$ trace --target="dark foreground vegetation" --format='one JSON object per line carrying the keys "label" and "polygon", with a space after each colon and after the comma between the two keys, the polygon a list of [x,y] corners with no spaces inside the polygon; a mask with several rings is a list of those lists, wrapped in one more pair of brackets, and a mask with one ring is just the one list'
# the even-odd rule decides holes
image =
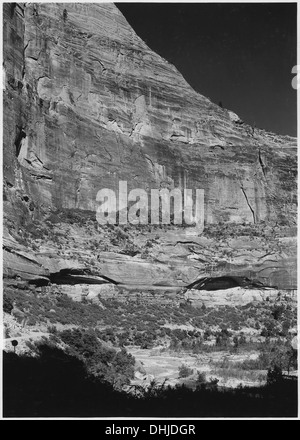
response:
{"label": "dark foreground vegetation", "polygon": [[[45,344],[39,346],[38,355],[34,356],[4,353],[3,364],[3,397],[4,417],[146,417],[297,417],[297,381],[283,377],[279,370],[269,371],[267,386],[252,388],[240,388],[232,390],[224,390],[213,384],[199,384],[195,391],[183,386],[172,387],[152,385],[146,389],[140,388],[130,393],[116,389],[113,384],[103,379],[103,375],[97,376],[87,367],[87,363],[78,356],[69,353],[53,345]],[[107,362],[108,368],[113,359],[111,357]],[[114,368],[119,368],[115,362]]]}

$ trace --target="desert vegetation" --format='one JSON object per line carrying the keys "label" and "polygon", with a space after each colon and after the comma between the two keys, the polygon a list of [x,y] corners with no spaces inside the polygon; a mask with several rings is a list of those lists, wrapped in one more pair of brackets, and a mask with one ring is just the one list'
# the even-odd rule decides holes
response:
{"label": "desert vegetation", "polygon": [[102,377],[89,370],[86,362],[77,355],[72,355],[61,348],[48,343],[39,345],[37,356],[32,356],[27,354],[19,355],[12,353],[4,353],[4,417],[11,417],[77,417],[158,417],[256,417],[297,417],[297,381],[286,380],[277,369],[270,370],[268,383],[261,387],[243,387],[233,390],[220,389],[216,381],[206,381],[205,377],[199,376],[196,389],[192,390],[184,385],[172,387],[165,384],[157,385],[154,381],[146,388],[139,386],[129,392],[117,389]]}
{"label": "desert vegetation", "polygon": [[[214,341],[214,349],[219,350],[225,347],[235,350],[251,346],[258,338],[262,341],[275,338],[278,340],[291,338],[290,330],[296,326],[296,310],[287,297],[279,296],[277,301],[273,302],[268,301],[236,307],[226,306],[216,308],[204,307],[192,307],[188,302],[163,304],[158,307],[153,303],[144,301],[140,298],[123,300],[112,298],[107,299],[99,298],[98,304],[90,301],[76,302],[64,294],[49,295],[41,293],[34,293],[25,289],[16,291],[8,289],[4,295],[4,312],[11,313],[14,303],[19,310],[28,316],[27,326],[34,325],[38,323],[47,323],[52,326],[57,323],[94,328],[100,338],[111,343],[116,346],[137,345],[143,348],[150,348],[161,343],[166,342],[174,350],[187,349],[196,351],[200,346],[203,350],[208,341]],[[242,329],[246,328],[252,330],[252,336],[246,335]]]}
{"label": "desert vegetation", "polygon": [[[163,357],[187,355],[193,357],[196,367],[182,363],[182,368],[177,375],[179,382],[186,378],[193,388],[197,382],[197,374],[202,374],[201,365],[209,365],[210,371],[208,378],[222,378],[223,382],[233,380],[237,383],[266,383],[268,370],[278,368],[287,375],[297,369],[297,353],[291,343],[293,335],[292,331],[296,323],[296,311],[289,298],[280,295],[274,300],[243,306],[210,308],[205,306],[193,307],[187,302],[161,304],[159,308],[153,301],[142,301],[141,296],[133,299],[109,298],[98,298],[97,304],[87,300],[77,303],[64,294],[49,295],[25,290],[8,291],[4,294],[4,309],[10,315],[14,306],[27,316],[26,327],[35,329],[44,324],[51,336],[51,342],[58,346],[62,345],[67,353],[83,361],[88,371],[121,388],[125,385],[129,385],[134,376],[134,361],[129,352],[133,352],[136,347],[149,353],[151,358],[151,350],[156,350]],[[37,348],[29,344],[29,349],[34,352]]]}
{"label": "desert vegetation", "polygon": [[86,369],[87,373],[108,383],[113,385],[117,389],[122,389],[123,386],[130,384],[130,380],[134,377],[134,368],[135,360],[132,355],[128,354],[124,348],[117,350],[102,343],[98,338],[96,334],[92,329],[84,330],[77,328],[52,333],[51,339],[45,339],[41,342],[26,342],[29,348],[31,353],[39,356],[44,348],[54,349],[59,346],[63,348],[65,353],[83,362]]}

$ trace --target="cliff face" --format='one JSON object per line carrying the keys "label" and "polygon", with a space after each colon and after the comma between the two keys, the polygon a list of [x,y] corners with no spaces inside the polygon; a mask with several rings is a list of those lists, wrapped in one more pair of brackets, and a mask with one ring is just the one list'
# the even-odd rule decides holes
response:
{"label": "cliff face", "polygon": [[[215,272],[237,272],[283,288],[295,288],[295,241],[288,237],[295,236],[296,190],[296,139],[286,136],[280,136],[247,126],[232,112],[221,108],[194,91],[175,68],[149,49],[134,32],[114,4],[4,4],[4,58],[5,80],[4,103],[4,176],[5,244],[6,248],[5,273],[8,277],[19,275],[24,278],[45,277],[64,268],[90,267],[89,257],[78,258],[76,251],[58,258],[57,248],[53,247],[50,264],[40,247],[47,243],[41,239],[33,253],[30,242],[23,249],[20,239],[31,222],[45,222],[51,212],[96,212],[96,193],[103,188],[118,189],[119,181],[126,180],[129,188],[194,188],[205,189],[205,226],[223,224],[250,224],[250,234],[241,233],[241,242],[227,243],[238,239],[224,232],[224,250],[217,236],[208,238],[201,250],[200,237],[196,238],[193,249],[188,248],[186,231],[174,230],[168,238],[160,230],[155,257],[160,256],[159,264],[150,258],[142,261],[129,257],[120,257],[117,250],[101,254],[102,264],[94,267],[95,271],[127,284],[158,283],[176,286],[184,285],[209,272],[208,267],[214,262]],[[136,237],[136,246],[143,246],[143,238]],[[223,256],[225,249],[232,253],[230,259]],[[76,231],[77,239],[83,233]]]}

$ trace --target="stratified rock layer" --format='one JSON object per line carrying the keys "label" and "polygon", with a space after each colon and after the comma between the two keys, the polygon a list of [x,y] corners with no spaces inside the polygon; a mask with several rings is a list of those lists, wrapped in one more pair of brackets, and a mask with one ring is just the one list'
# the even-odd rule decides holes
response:
{"label": "stratified rock layer", "polygon": [[285,232],[277,235],[277,241],[268,250],[267,239],[256,238],[255,245],[243,236],[228,249],[233,254],[227,259],[217,237],[203,247],[196,236],[193,249],[188,248],[190,231],[178,231],[168,240],[165,233],[158,233],[161,242],[157,249],[158,261],[150,258],[145,261],[122,257],[117,253],[101,253],[102,263],[97,272],[125,284],[149,286],[153,284],[180,287],[206,274],[234,273],[243,274],[282,288],[296,288],[296,257],[294,231],[296,204],[296,139],[286,136],[280,136],[247,126],[232,112],[221,108],[194,91],[174,67],[149,49],[134,32],[114,4],[4,4],[4,58],[5,80],[4,103],[4,151],[5,221],[10,231],[14,229],[14,237],[6,233],[4,274],[8,277],[20,276],[25,279],[46,278],[62,269],[88,266],[88,259],[79,264],[76,256],[57,257],[57,248],[47,257],[38,249],[22,248],[19,239],[32,221],[42,221],[53,211],[74,210],[96,212],[96,193],[103,188],[118,189],[120,180],[128,181],[128,189],[175,188],[205,189],[205,224],[244,224],[285,226]]}

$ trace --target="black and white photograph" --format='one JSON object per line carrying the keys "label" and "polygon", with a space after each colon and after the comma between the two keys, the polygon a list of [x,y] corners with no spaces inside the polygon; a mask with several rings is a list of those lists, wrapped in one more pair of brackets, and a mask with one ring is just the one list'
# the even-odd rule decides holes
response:
{"label": "black and white photograph", "polygon": [[300,68],[297,64],[297,2],[103,2],[74,2],[2,3],[2,183],[2,349],[2,419],[109,419],[101,435],[120,435],[141,439],[151,434],[161,438],[176,435],[200,438],[193,420],[216,419],[299,419],[298,407],[297,264],[297,96]]}

